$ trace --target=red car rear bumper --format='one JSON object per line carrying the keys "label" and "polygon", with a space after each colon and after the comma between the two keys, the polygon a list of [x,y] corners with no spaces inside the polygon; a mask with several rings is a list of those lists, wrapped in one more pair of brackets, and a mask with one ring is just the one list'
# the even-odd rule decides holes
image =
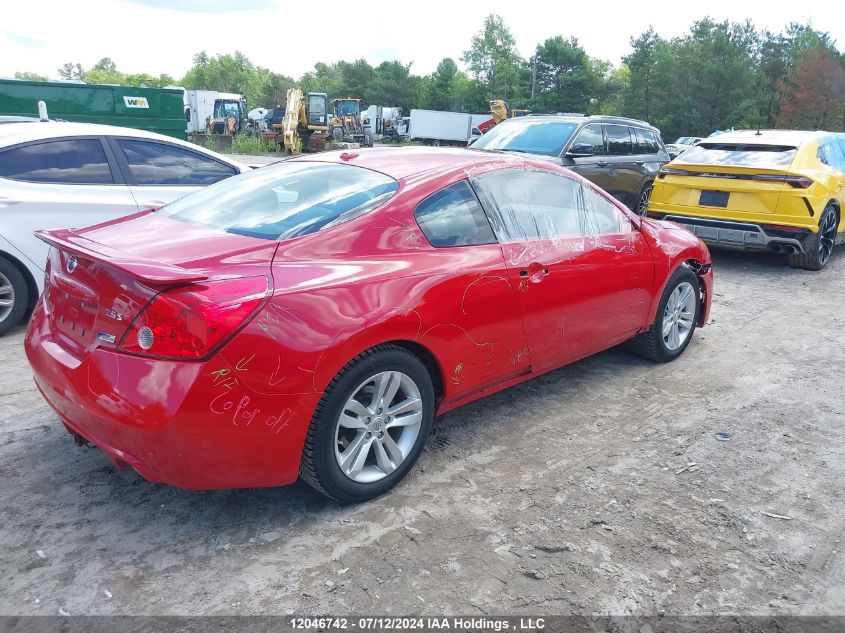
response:
{"label": "red car rear bumper", "polygon": [[[32,317],[25,345],[37,387],[62,420],[68,430],[102,449],[117,466],[132,466],[147,480],[190,489],[209,489],[278,486],[296,481],[304,438],[320,394],[288,395],[257,394],[242,383],[233,388],[211,382],[209,363],[154,360],[98,349],[78,359],[53,338],[40,303]],[[222,361],[215,357],[215,369]]]}

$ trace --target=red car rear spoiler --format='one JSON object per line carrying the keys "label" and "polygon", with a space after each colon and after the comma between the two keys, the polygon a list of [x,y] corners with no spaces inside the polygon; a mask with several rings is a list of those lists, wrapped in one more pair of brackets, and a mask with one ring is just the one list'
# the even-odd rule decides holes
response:
{"label": "red car rear spoiler", "polygon": [[41,230],[34,232],[37,237],[51,246],[70,253],[105,264],[125,272],[146,283],[157,285],[194,282],[208,279],[207,275],[167,263],[141,258],[132,254],[114,249],[81,236],[70,229],[56,229],[54,230]]}

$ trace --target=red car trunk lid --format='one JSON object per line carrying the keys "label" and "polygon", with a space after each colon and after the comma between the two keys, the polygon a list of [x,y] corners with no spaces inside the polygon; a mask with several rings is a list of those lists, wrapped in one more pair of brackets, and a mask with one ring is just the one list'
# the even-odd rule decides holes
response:
{"label": "red car trunk lid", "polygon": [[145,285],[128,273],[96,259],[52,248],[49,257],[49,277],[44,294],[45,307],[54,332],[67,349],[78,352],[87,352],[97,346],[116,347],[135,316],[157,292],[155,288]]}
{"label": "red car trunk lid", "polygon": [[218,230],[159,217],[149,213],[81,230],[62,229],[36,232],[37,236],[51,246],[48,264],[49,272],[44,294],[45,307],[54,332],[67,349],[78,354],[86,353],[99,346],[116,348],[133,320],[157,293],[169,287],[218,278],[268,273],[276,247],[276,242],[226,233]]}

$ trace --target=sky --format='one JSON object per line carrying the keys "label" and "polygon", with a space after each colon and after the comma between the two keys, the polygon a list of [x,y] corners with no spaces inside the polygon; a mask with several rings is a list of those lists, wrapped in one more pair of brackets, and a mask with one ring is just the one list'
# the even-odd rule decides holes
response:
{"label": "sky", "polygon": [[444,56],[459,60],[488,13],[498,13],[513,32],[522,57],[529,58],[538,43],[553,35],[576,36],[589,55],[618,63],[630,50],[630,38],[652,27],[665,38],[682,35],[696,19],[709,16],[718,20],[751,21],[758,27],[780,32],[789,22],[811,23],[815,28],[828,31],[842,49],[845,44],[845,11],[838,1],[793,3],[753,0],[713,0],[691,3],[661,0],[576,2],[563,0],[426,0],[422,2],[372,0],[75,0],[34,0],[38,12],[20,8],[19,2],[4,7],[0,30],[0,77],[12,77],[16,71],[31,71],[56,79],[58,67],[69,61],[90,69],[101,57],[111,57],[123,73],[168,74],[178,79],[190,68],[193,55],[204,49],[209,55],[241,51],[256,64],[296,78],[318,63],[364,58],[374,65],[393,58],[412,65],[413,74],[430,74]]}

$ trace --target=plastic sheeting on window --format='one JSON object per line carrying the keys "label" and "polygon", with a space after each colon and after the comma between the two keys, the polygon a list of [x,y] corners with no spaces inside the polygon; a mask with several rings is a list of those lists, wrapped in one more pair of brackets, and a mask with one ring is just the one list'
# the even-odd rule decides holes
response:
{"label": "plastic sheeting on window", "polygon": [[557,240],[563,238],[588,238],[593,242],[602,236],[632,234],[633,228],[628,218],[611,202],[590,187],[564,175],[537,169],[526,168],[486,173],[472,177],[472,183],[484,205],[491,213],[491,222],[501,243],[540,240]]}

